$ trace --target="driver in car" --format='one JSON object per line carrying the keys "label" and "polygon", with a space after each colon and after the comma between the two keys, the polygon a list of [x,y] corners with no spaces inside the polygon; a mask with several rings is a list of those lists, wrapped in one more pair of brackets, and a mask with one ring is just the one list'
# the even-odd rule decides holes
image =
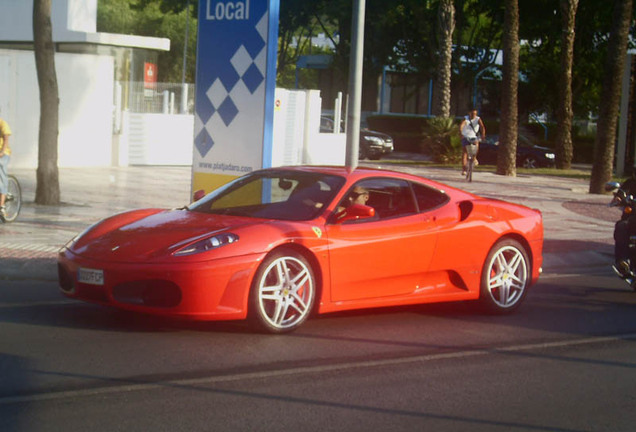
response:
{"label": "driver in car", "polygon": [[355,186],[351,192],[347,196],[340,204],[336,210],[337,218],[341,218],[345,214],[345,210],[350,206],[354,204],[359,204],[366,205],[369,198],[369,194],[368,190],[360,186]]}

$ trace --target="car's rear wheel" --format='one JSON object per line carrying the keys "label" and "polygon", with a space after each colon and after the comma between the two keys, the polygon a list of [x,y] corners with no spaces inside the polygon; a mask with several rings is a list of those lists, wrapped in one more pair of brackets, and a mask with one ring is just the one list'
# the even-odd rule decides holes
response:
{"label": "car's rear wheel", "polygon": [[253,281],[250,294],[249,315],[250,324],[257,330],[272,333],[283,333],[292,331],[299,327],[309,316],[313,307],[316,291],[316,283],[312,268],[308,261],[301,255],[292,250],[284,249],[273,253],[266,258],[260,266]]}
{"label": "car's rear wheel", "polygon": [[523,158],[523,162],[522,165],[524,168],[533,169],[537,168],[537,159],[531,156],[527,156]]}
{"label": "car's rear wheel", "polygon": [[517,309],[525,297],[531,276],[529,260],[526,251],[517,241],[510,239],[504,239],[495,244],[489,253],[483,267],[481,284],[480,301],[483,307],[488,311],[494,313],[508,313]]}

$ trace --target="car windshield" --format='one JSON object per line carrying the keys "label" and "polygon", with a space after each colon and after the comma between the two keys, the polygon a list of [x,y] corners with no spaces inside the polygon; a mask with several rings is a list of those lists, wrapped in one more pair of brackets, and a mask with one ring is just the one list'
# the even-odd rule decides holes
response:
{"label": "car windshield", "polygon": [[345,182],[343,177],[319,173],[278,170],[262,170],[243,176],[212,192],[200,200],[187,207],[189,210],[206,213],[283,220],[309,220],[314,218],[325,209]]}

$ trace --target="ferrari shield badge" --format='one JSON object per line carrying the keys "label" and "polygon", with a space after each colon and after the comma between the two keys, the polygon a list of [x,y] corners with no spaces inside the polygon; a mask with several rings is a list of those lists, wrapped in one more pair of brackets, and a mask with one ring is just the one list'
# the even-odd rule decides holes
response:
{"label": "ferrari shield badge", "polygon": [[321,238],[322,234],[321,228],[313,226],[315,227],[311,227],[318,238]]}

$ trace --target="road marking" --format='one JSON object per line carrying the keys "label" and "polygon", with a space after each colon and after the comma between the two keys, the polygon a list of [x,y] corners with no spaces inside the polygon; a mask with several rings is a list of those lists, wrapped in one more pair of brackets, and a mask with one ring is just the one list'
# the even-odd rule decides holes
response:
{"label": "road marking", "polygon": [[29,302],[2,303],[0,303],[0,309],[19,308],[24,308],[44,306],[57,306],[64,305],[77,304],[78,302],[74,300],[59,300],[55,301],[51,301]]}
{"label": "road marking", "polygon": [[602,267],[594,269],[580,269],[580,272],[576,273],[545,273],[541,274],[539,278],[539,282],[546,279],[556,279],[563,278],[580,277],[583,275],[612,276],[612,275],[616,277],[615,273],[605,267]]}
{"label": "road marking", "polygon": [[213,376],[188,379],[161,381],[150,383],[134,383],[126,385],[103,387],[79,390],[50,392],[30,395],[0,397],[0,405],[52,401],[71,398],[75,398],[149,390],[155,390],[168,387],[182,387],[241,381],[255,379],[263,379],[305,374],[312,374],[357,369],[401,365],[411,363],[463,358],[487,355],[529,351],[540,349],[558,348],[588,345],[636,339],[636,333],[618,335],[593,337],[571,340],[515,345],[504,347],[412,356],[400,358],[351,362],[327,365],[302,367],[219,376]]}

